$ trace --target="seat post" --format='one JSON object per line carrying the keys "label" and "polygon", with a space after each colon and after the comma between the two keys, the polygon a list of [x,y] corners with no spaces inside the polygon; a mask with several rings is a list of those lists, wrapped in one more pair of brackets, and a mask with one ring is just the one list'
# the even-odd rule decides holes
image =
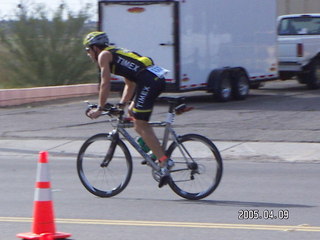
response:
{"label": "seat post", "polygon": [[169,113],[173,113],[175,108],[176,104],[175,102],[170,102],[169,105],[169,112],[168,110]]}

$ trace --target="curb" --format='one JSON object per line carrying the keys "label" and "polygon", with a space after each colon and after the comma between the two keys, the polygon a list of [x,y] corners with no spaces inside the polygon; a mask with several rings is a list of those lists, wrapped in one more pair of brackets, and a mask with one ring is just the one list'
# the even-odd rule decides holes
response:
{"label": "curb", "polygon": [[29,103],[45,101],[55,99],[71,98],[75,97],[91,95],[96,94],[98,90],[97,84],[80,84],[76,85],[56,86],[42,87],[32,88],[10,89],[0,89],[0,107],[19,105]]}
{"label": "curb", "polygon": [[[320,143],[269,142],[241,142],[219,141],[214,141],[219,150],[224,161],[232,160],[239,161],[274,162],[297,162],[320,163],[319,155],[320,147]],[[83,140],[63,139],[14,139],[0,140],[0,157],[7,157],[11,155],[26,157],[37,154],[41,151],[48,151],[53,156],[59,156],[75,158],[76,157],[81,146],[85,141],[85,137]],[[141,158],[138,152],[129,144],[127,146],[134,158]]]}

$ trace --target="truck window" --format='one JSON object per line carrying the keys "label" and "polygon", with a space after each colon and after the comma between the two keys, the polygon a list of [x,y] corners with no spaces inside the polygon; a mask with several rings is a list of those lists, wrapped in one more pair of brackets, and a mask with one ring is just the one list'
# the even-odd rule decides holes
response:
{"label": "truck window", "polygon": [[278,32],[279,35],[320,35],[320,17],[304,16],[306,17],[294,17],[286,18],[282,19],[279,25]]}

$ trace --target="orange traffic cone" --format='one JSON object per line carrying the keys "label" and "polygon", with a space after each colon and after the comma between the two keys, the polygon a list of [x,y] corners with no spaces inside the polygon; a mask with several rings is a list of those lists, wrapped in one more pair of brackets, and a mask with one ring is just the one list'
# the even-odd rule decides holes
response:
{"label": "orange traffic cone", "polygon": [[54,220],[54,215],[52,197],[51,186],[49,174],[48,159],[48,152],[40,152],[38,163],[37,171],[36,190],[35,188],[34,202],[33,217],[32,232],[22,233],[17,234],[17,237],[25,239],[35,239],[44,240],[59,239],[63,239],[67,238],[72,235],[68,233],[56,232]]}

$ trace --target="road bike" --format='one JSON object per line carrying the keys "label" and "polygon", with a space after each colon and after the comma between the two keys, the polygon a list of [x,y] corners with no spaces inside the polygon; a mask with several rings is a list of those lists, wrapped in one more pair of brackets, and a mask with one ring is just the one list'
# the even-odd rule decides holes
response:
{"label": "road bike", "polygon": [[[124,111],[112,105],[108,104],[104,108],[103,114],[111,117],[107,121],[113,126],[113,130],[108,133],[100,133],[93,136],[85,141],[79,151],[77,159],[77,170],[79,178],[86,189],[91,193],[100,197],[111,197],[117,195],[125,189],[130,181],[133,169],[133,163],[131,154],[125,140],[139,153],[145,162],[151,169],[152,176],[158,183],[160,178],[160,167],[157,160],[154,159],[150,153],[146,153],[135,139],[126,129],[133,127],[133,122],[124,117]],[[190,134],[178,135],[173,128],[175,116],[191,110],[185,103],[185,97],[163,97],[159,99],[168,102],[169,106],[166,120],[149,122],[154,127],[160,127],[164,128],[164,134],[161,144],[167,156],[174,161],[174,165],[169,171],[169,179],[168,184],[175,193],[183,198],[191,200],[196,200],[204,198],[210,195],[218,186],[222,177],[223,167],[222,159],[218,149],[210,139],[198,134]],[[89,103],[87,111],[98,106]]]}

